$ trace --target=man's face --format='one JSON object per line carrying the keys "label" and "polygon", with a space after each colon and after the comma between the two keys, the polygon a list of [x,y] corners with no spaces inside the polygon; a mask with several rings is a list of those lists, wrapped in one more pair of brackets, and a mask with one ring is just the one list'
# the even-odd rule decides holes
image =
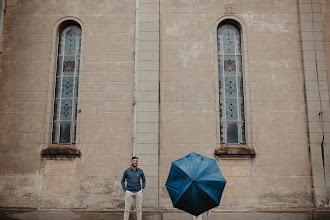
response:
{"label": "man's face", "polygon": [[133,159],[132,161],[132,165],[133,167],[137,167],[138,163],[138,159]]}

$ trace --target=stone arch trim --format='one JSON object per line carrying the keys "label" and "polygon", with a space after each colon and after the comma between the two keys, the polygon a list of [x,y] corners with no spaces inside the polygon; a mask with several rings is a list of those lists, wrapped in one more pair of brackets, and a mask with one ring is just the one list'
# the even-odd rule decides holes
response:
{"label": "stone arch trim", "polygon": [[[48,80],[49,84],[48,89],[48,93],[47,108],[48,110],[46,114],[46,128],[44,140],[44,144],[43,148],[45,149],[54,146],[51,143],[52,122],[53,112],[54,92],[55,84],[56,62],[58,46],[58,38],[59,32],[63,26],[71,22],[79,25],[81,29],[82,36],[81,40],[80,55],[80,66],[82,65],[84,56],[84,48],[85,28],[84,24],[79,18],[71,16],[66,16],[56,21],[53,26],[52,33],[51,45],[50,67],[48,74]],[[79,124],[77,124],[76,137],[76,144],[80,143],[79,138],[80,140],[79,133]],[[77,148],[73,145],[64,146],[62,147]],[[77,115],[77,121],[81,120],[80,119],[80,114]],[[80,93],[81,87],[78,87],[78,93]],[[78,109],[80,108],[79,103],[79,96],[78,99]],[[80,74],[80,79],[82,78],[81,75],[84,74]]]}
{"label": "stone arch trim", "polygon": [[[243,61],[244,83],[245,83],[244,92],[245,113],[246,127],[246,145],[221,145],[220,140],[220,126],[217,126],[217,141],[219,143],[215,151],[215,156],[230,156],[239,157],[244,156],[253,157],[255,156],[255,152],[252,145],[252,139],[251,130],[252,132],[251,124],[250,111],[246,111],[251,108],[249,108],[250,98],[250,90],[248,64],[247,32],[247,28],[245,22],[239,17],[235,15],[225,15],[216,20],[213,26],[213,36],[217,35],[218,26],[227,21],[235,24],[239,29],[241,34],[242,44],[242,57]],[[214,43],[215,65],[215,72],[216,74],[215,79],[218,83],[218,76],[217,41],[217,37],[215,37]],[[216,100],[219,100],[218,86],[217,85]],[[219,102],[217,102],[216,107],[216,112],[219,112]],[[220,117],[217,122],[217,124],[220,123]]]}

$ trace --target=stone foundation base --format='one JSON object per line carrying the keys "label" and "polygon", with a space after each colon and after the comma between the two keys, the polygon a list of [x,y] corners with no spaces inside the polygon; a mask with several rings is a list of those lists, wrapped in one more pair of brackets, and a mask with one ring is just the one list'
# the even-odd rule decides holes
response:
{"label": "stone foundation base", "polygon": [[[123,212],[117,211],[89,211],[49,210],[23,209],[2,209],[0,211],[0,219],[3,220],[66,220],[95,220],[93,219],[102,220],[123,220]],[[271,211],[267,210],[241,211],[213,211],[210,216],[202,218],[204,220],[265,220],[263,219],[272,220],[330,220],[330,209],[323,210],[305,209],[300,210],[282,210]],[[143,220],[192,220],[192,216],[186,213],[179,211],[153,211],[149,210],[143,212]],[[130,215],[130,220],[136,220],[135,211]]]}

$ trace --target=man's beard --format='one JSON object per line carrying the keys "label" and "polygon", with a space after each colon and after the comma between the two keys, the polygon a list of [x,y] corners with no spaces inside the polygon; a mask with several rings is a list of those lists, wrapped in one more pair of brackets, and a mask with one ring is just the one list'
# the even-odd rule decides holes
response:
{"label": "man's beard", "polygon": [[137,167],[137,165],[132,164],[133,167]]}

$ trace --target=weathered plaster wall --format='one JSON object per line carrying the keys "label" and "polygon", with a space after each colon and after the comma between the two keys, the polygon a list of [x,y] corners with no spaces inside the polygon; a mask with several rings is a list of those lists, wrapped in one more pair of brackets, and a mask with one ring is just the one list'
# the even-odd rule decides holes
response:
{"label": "weathered plaster wall", "polygon": [[[242,26],[245,84],[245,94],[248,138],[247,145],[256,151],[256,157],[251,159],[220,159],[219,163],[222,171],[228,182],[227,183],[220,209],[231,209],[288,207],[313,207],[311,175],[308,148],[308,141],[302,60],[298,2],[289,0],[285,1],[202,1],[194,0],[185,1],[161,0],[160,13],[160,61],[161,101],[160,116],[161,120],[160,131],[160,207],[171,208],[171,202],[164,185],[172,161],[193,151],[213,158],[214,149],[220,146],[219,127],[217,68],[216,47],[217,49],[216,30],[217,25],[222,19],[229,18],[237,20]],[[232,5],[229,11],[225,9],[228,4]]]}
{"label": "weathered plaster wall", "polygon": [[[130,0],[70,1],[45,1],[33,0],[29,1],[7,0],[6,15],[4,27],[3,52],[1,56],[0,71],[0,173],[0,207],[77,208],[103,209],[108,208],[122,208],[124,203],[120,182],[124,169],[128,168],[132,152],[133,99],[134,79],[134,62],[135,2]],[[54,82],[57,44],[56,33],[58,24],[64,19],[73,19],[81,24],[83,32],[78,107],[82,111],[78,115],[77,146],[83,156],[74,160],[45,160],[40,157],[40,152],[50,144]]]}
{"label": "weathered plaster wall", "polygon": [[[236,19],[242,25],[247,133],[247,145],[256,151],[256,158],[217,158],[222,171],[228,181],[219,210],[250,209],[310,208],[314,206],[309,152],[303,62],[301,36],[300,12],[307,9],[292,0],[234,0],[230,1],[210,0],[141,0],[139,58],[135,60],[135,0],[86,0],[68,1],[8,0],[7,5],[0,68],[0,199],[0,207],[85,208],[92,210],[122,210],[124,203],[120,182],[124,169],[128,167],[132,151],[134,84],[134,61],[138,62],[139,83],[137,89],[137,154],[147,177],[147,187],[145,191],[144,208],[155,208],[172,209],[172,205],[164,186],[171,162],[193,151],[214,158],[214,151],[220,144],[216,29],[219,22],[226,18]],[[83,155],[80,159],[46,160],[40,157],[40,152],[50,144],[57,24],[66,18],[75,20],[81,24],[83,31],[79,92],[77,146]],[[324,6],[327,11],[327,1],[323,1]]]}

